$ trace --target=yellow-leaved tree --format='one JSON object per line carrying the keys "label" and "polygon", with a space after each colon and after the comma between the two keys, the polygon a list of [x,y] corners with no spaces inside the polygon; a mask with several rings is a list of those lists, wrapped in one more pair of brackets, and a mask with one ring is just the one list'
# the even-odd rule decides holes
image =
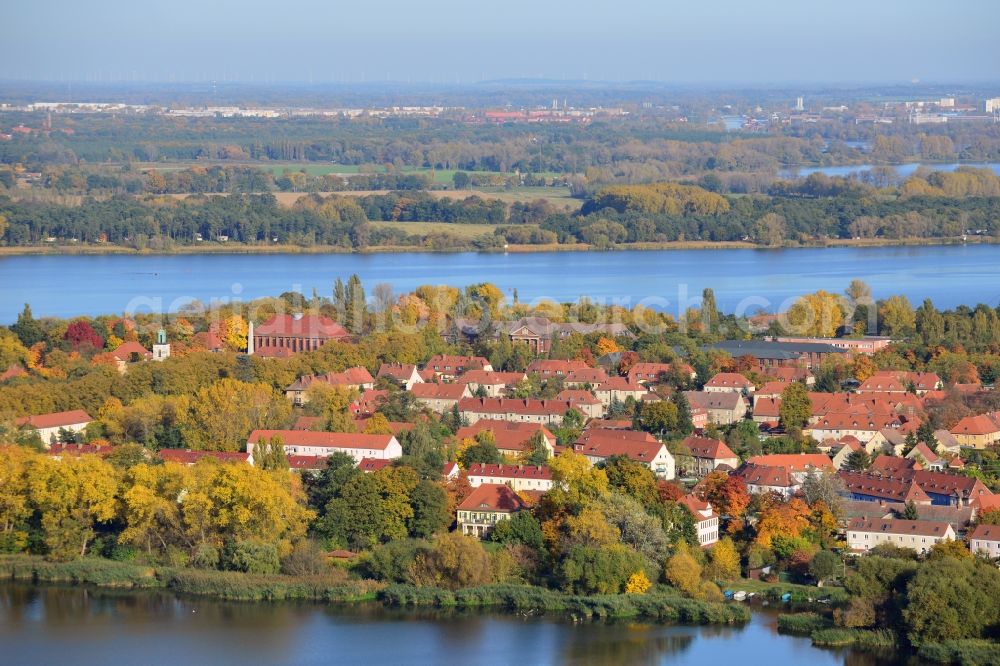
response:
{"label": "yellow-leaved tree", "polygon": [[117,507],[118,474],[114,467],[97,456],[87,455],[59,460],[45,456],[33,458],[28,475],[28,483],[31,501],[41,516],[41,525],[48,558],[55,560],[68,560],[85,555],[88,547],[95,536],[95,523],[111,521],[115,516]]}
{"label": "yellow-leaved tree", "polygon": [[247,383],[227,378],[199,390],[191,402],[191,417],[185,428],[186,441],[191,448],[205,450],[238,451],[243,449],[250,433],[257,429],[274,429],[284,427],[291,414],[291,406],[286,398],[267,384]]}

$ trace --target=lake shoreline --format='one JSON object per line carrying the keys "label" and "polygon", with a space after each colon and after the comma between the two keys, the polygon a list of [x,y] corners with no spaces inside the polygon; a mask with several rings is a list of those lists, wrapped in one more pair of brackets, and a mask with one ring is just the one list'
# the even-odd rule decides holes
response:
{"label": "lake shoreline", "polygon": [[976,236],[967,238],[854,239],[830,239],[819,242],[766,246],[740,241],[682,241],[626,243],[604,248],[582,243],[529,245],[509,245],[505,248],[481,249],[471,246],[437,249],[420,246],[383,246],[355,249],[324,245],[306,247],[285,244],[265,245],[240,244],[179,246],[168,249],[138,249],[117,245],[41,245],[0,247],[0,256],[89,256],[112,255],[143,256],[206,255],[265,255],[288,254],[317,255],[321,254],[356,255],[420,253],[433,254],[474,253],[479,254],[524,254],[566,252],[662,251],[673,250],[725,250],[738,249],[774,251],[779,250],[814,249],[853,247],[939,247],[963,245],[994,245],[1000,243],[1000,239],[986,236]]}

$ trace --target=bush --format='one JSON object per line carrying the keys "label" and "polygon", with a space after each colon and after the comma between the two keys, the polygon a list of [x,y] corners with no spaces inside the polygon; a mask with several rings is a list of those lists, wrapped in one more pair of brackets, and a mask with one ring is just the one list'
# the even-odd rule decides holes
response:
{"label": "bush", "polygon": [[804,612],[806,613],[785,614],[778,617],[777,625],[779,632],[794,634],[809,635],[818,630],[832,627],[832,621],[828,618],[812,612]]}
{"label": "bush", "polygon": [[281,573],[288,575],[299,576],[316,575],[324,572],[328,568],[323,555],[318,545],[311,541],[301,541],[293,548],[292,552],[281,561]]}
{"label": "bush", "polygon": [[240,541],[228,549],[226,560],[227,567],[234,571],[255,574],[277,574],[280,570],[280,562],[276,545],[257,541]]}
{"label": "bush", "polygon": [[333,570],[328,573],[316,576],[257,575],[233,572],[178,570],[171,573],[167,582],[169,588],[179,593],[210,597],[229,600],[254,601],[303,600],[325,602],[348,602],[374,599],[378,585],[369,581],[350,581],[344,571]]}
{"label": "bush", "polygon": [[964,666],[1000,666],[1000,645],[993,641],[978,639],[965,639],[963,640],[950,640],[939,643],[930,643],[922,645],[917,653],[920,658],[935,662],[953,664],[960,664]]}
{"label": "bush", "polygon": [[156,577],[154,569],[134,564],[96,558],[87,558],[61,563],[49,562],[37,557],[19,555],[0,557],[0,571],[6,577],[17,580],[102,586],[109,587],[143,588],[156,587],[162,584]]}
{"label": "bush", "polygon": [[870,649],[891,649],[896,647],[896,637],[891,631],[882,629],[870,630],[843,628],[833,627],[814,631],[811,635],[813,645],[824,647],[848,647],[852,646]]}
{"label": "bush", "polygon": [[214,546],[206,542],[201,542],[196,548],[191,560],[190,564],[195,567],[203,569],[218,569],[220,562],[220,554],[218,549]]}

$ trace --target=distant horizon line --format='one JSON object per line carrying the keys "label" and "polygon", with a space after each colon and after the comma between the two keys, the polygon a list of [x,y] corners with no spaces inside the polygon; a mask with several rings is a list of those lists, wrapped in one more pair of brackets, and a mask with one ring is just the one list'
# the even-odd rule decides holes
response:
{"label": "distant horizon line", "polygon": [[719,89],[766,90],[794,88],[801,90],[835,90],[884,88],[909,88],[963,86],[1000,86],[1000,79],[966,78],[904,81],[899,79],[843,80],[817,81],[783,80],[736,81],[732,80],[672,81],[646,78],[614,79],[525,77],[505,77],[468,80],[443,81],[402,79],[315,80],[303,79],[249,79],[239,78],[141,79],[117,78],[101,79],[73,78],[61,79],[0,77],[0,85],[38,85],[59,86],[72,85],[117,87],[162,85],[177,86],[211,85],[220,86],[279,87],[283,86],[315,88],[334,87],[352,87],[375,88],[381,87],[448,88],[495,86],[545,86],[608,87],[621,86],[630,87],[653,86],[666,89],[711,90]]}

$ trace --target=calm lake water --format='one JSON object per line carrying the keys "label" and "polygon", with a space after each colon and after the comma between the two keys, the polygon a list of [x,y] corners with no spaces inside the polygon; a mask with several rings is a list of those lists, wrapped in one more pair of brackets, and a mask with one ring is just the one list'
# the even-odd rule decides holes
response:
{"label": "calm lake water", "polygon": [[493,282],[511,296],[515,288],[522,303],[544,297],[568,302],[585,295],[600,302],[641,303],[676,314],[699,302],[702,288],[713,287],[721,308],[733,312],[784,309],[796,296],[819,289],[840,292],[856,277],[869,282],[876,298],[905,293],[916,306],[928,296],[939,306],[985,303],[995,307],[1000,303],[1000,245],[911,247],[636,251],[487,254],[470,253],[229,255],[97,256],[0,256],[0,324],[12,323],[27,301],[37,316],[68,316],[137,311],[173,311],[194,300],[252,299],[293,290],[330,296],[334,280],[358,273],[369,291],[379,282],[390,283],[399,294],[422,284],[445,284],[460,287],[484,281]]}
{"label": "calm lake water", "polygon": [[740,628],[672,627],[640,623],[572,623],[551,618],[469,614],[438,614],[388,610],[371,606],[331,607],[303,604],[238,604],[178,598],[168,593],[121,593],[73,588],[38,587],[0,584],[0,662],[8,666],[66,664],[81,666],[126,663],[172,666],[180,664],[247,665],[256,664],[326,664],[489,665],[582,664],[598,666],[691,665],[738,663],[742,666],[792,664],[873,666],[892,662],[866,654],[813,648],[808,639],[776,634],[773,614],[755,611],[752,623]]}
{"label": "calm lake water", "polygon": [[[836,176],[842,177],[861,174],[873,169],[875,165],[854,165],[819,167],[806,167],[782,170],[778,174],[784,177],[806,177],[813,173],[821,173],[831,177]],[[927,164],[911,163],[891,167],[899,177],[908,177],[918,170],[921,166],[936,171],[954,171],[960,167],[988,168],[992,170],[995,174],[1000,175],[1000,163],[955,163],[943,164],[931,163]]]}

